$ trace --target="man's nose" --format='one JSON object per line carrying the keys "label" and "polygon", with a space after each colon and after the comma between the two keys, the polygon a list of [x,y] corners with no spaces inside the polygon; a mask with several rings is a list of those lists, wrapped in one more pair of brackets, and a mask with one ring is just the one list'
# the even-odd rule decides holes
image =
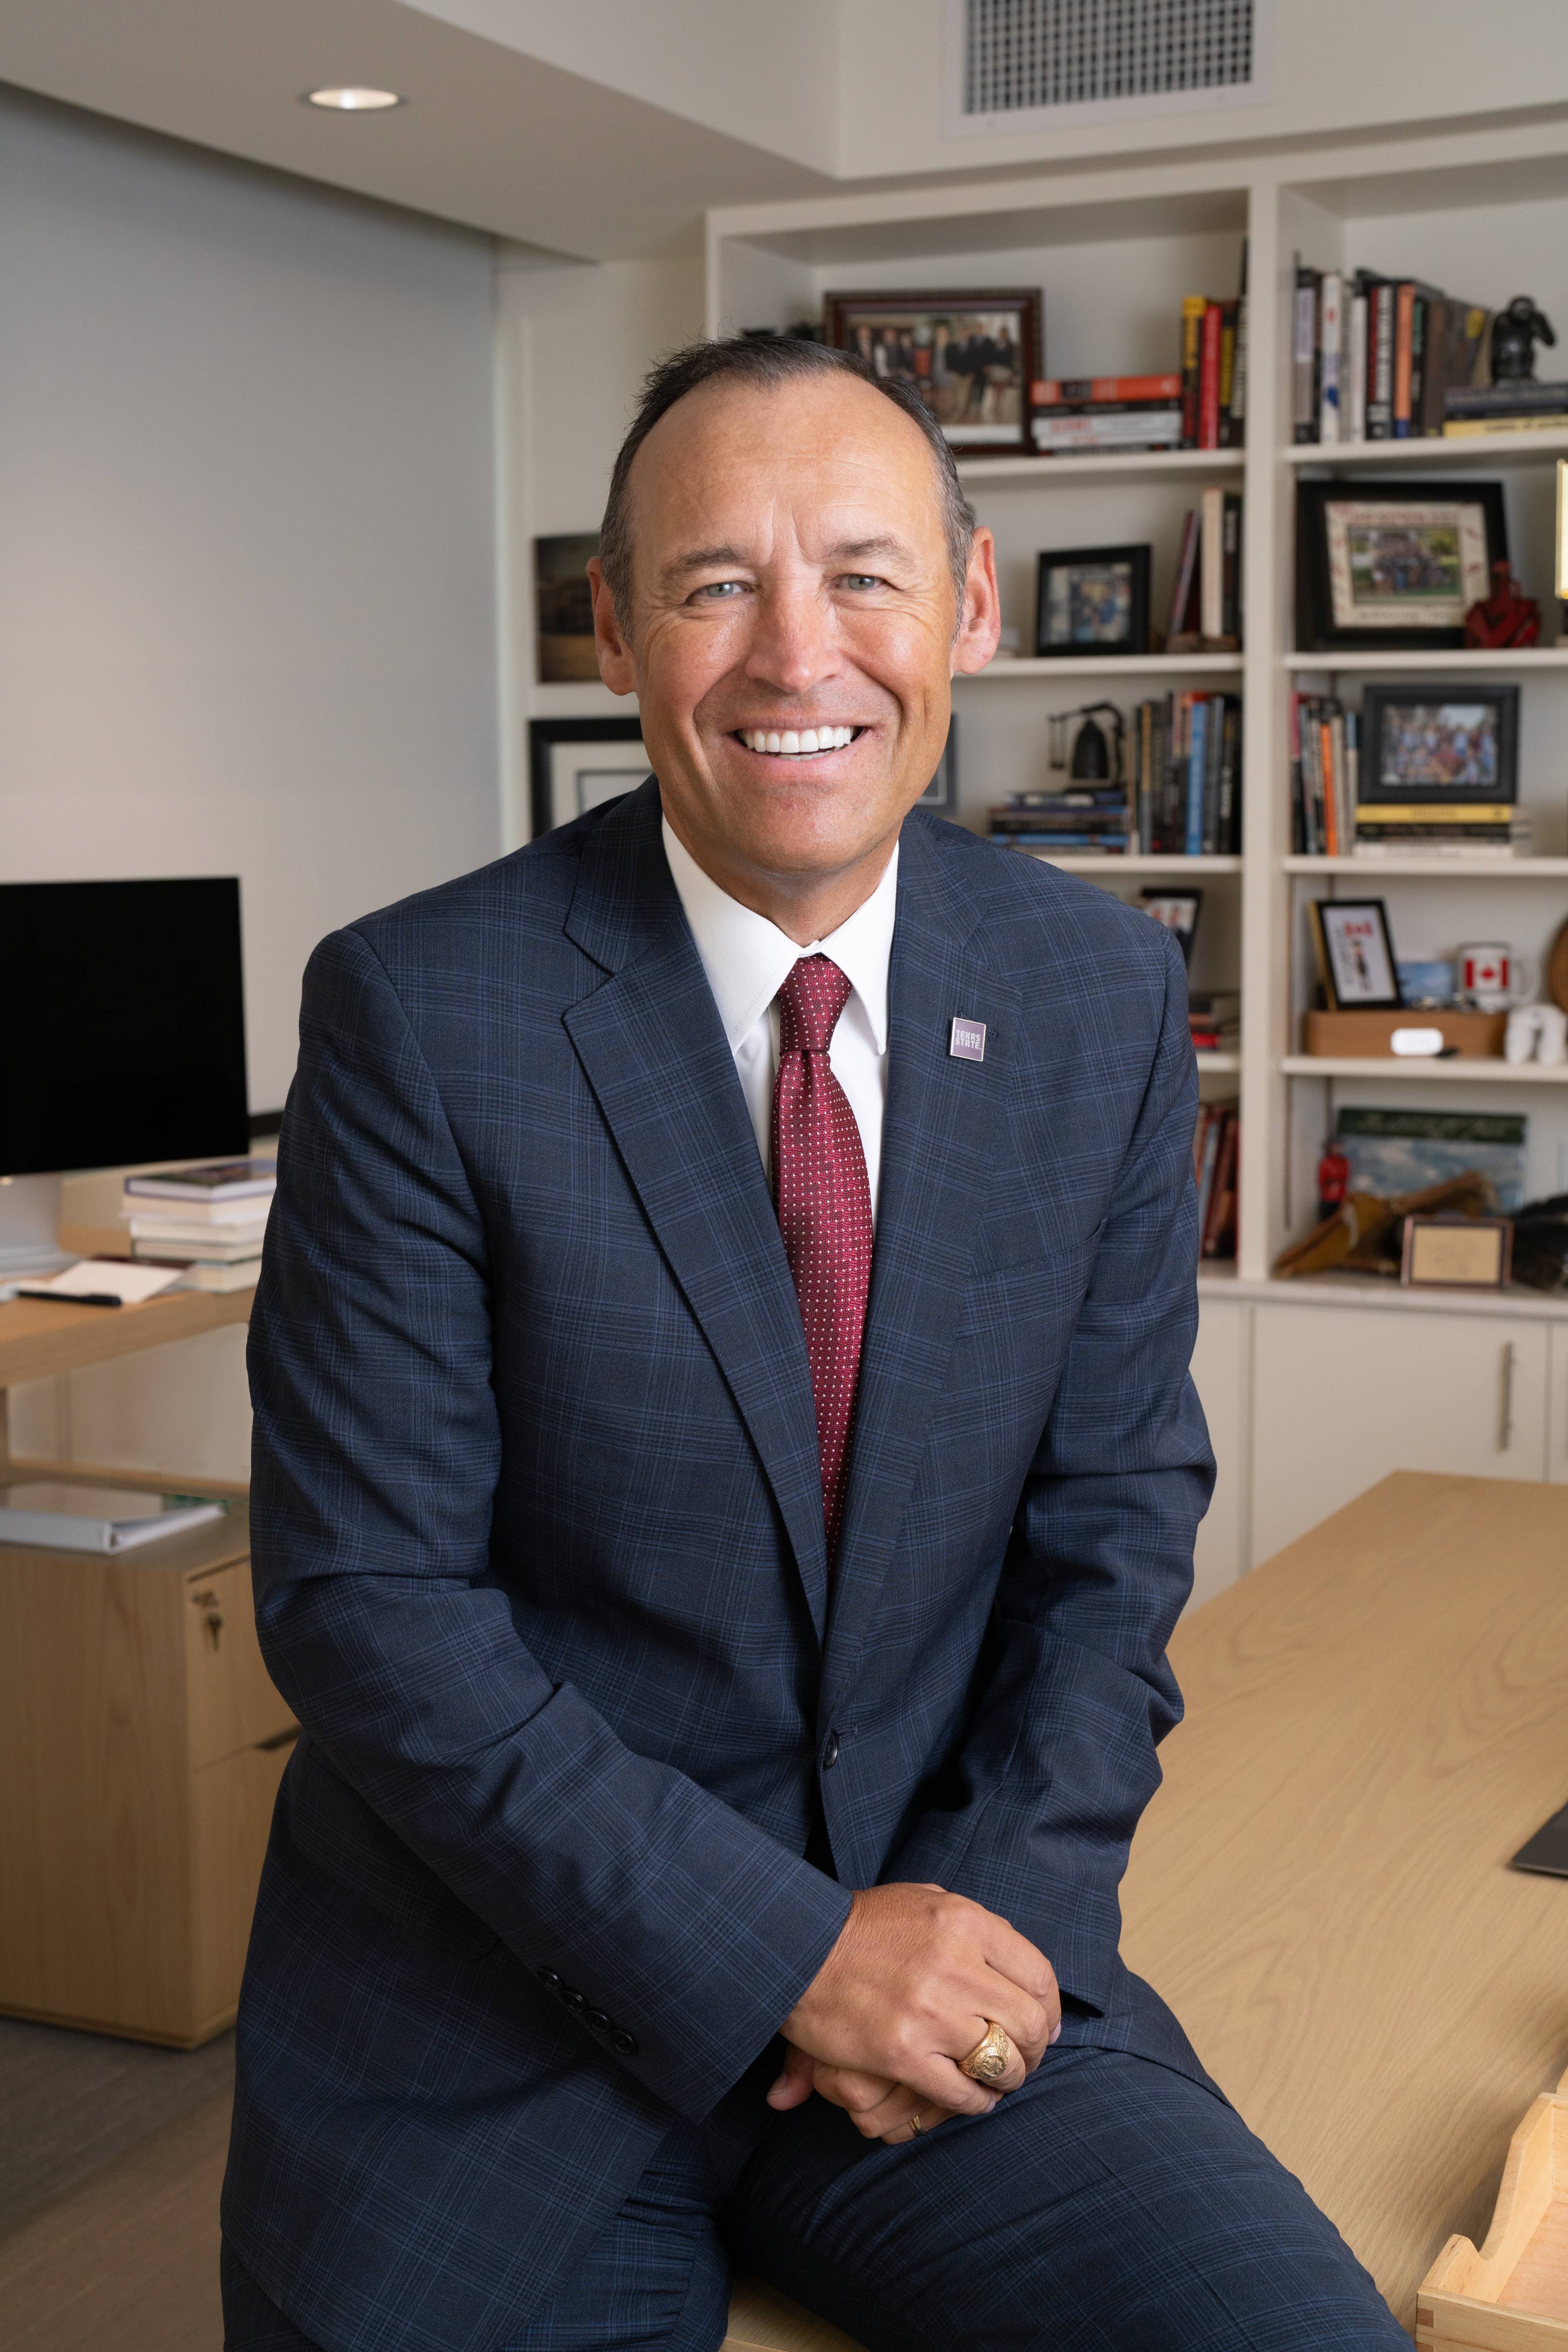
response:
{"label": "man's nose", "polygon": [[836,673],[841,663],[833,613],[816,583],[799,582],[773,586],[757,600],[755,627],[744,667],[747,678],[797,697]]}

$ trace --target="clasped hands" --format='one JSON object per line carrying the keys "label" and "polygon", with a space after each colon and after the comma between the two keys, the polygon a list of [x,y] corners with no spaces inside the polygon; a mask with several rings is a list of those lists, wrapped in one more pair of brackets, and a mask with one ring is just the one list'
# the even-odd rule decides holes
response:
{"label": "clasped hands", "polygon": [[[781,2028],[788,2047],[784,2069],[767,2095],[770,2105],[780,2111],[800,2105],[815,2091],[847,2111],[863,2136],[897,2145],[955,2114],[984,2115],[1030,2074],[1059,2032],[1060,2000],[1053,1968],[1033,1944],[984,1906],[930,1884],[894,1884],[854,1893],[849,1917],[821,1969]],[[993,2086],[983,2086],[962,2072],[959,2062],[983,2039],[991,2021],[1003,2027],[1015,2047],[1009,2071]]]}

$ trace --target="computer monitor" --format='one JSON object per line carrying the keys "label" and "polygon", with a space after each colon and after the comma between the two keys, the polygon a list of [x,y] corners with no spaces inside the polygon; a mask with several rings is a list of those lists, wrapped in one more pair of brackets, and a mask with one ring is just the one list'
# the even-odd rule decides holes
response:
{"label": "computer monitor", "polygon": [[0,884],[0,1272],[33,1270],[58,1260],[59,1177],[64,1172],[129,1163],[244,1155],[249,1140],[237,878]]}

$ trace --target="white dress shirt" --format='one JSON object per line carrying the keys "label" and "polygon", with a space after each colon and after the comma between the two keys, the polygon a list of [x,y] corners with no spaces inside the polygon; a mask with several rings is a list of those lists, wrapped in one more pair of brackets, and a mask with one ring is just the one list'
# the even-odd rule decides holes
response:
{"label": "white dress shirt", "polygon": [[665,819],[662,827],[666,855],[730,1044],[764,1167],[769,1164],[779,1035],[778,992],[798,959],[821,953],[830,958],[849,980],[851,991],[828,1050],[831,1067],[854,1113],[865,1154],[873,1220],[877,1211],[883,1118],[887,1090],[889,969],[896,911],[897,845],[873,894],[832,935],[801,947],[764,917],[745,908],[718,887],[685,849]]}

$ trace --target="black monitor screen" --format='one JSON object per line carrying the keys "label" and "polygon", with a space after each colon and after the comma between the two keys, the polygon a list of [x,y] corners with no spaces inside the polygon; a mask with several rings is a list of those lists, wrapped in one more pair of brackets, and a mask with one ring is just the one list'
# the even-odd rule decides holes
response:
{"label": "black monitor screen", "polygon": [[243,1155],[249,1143],[237,879],[232,878],[0,884],[0,1175],[33,1174],[154,1160]]}

